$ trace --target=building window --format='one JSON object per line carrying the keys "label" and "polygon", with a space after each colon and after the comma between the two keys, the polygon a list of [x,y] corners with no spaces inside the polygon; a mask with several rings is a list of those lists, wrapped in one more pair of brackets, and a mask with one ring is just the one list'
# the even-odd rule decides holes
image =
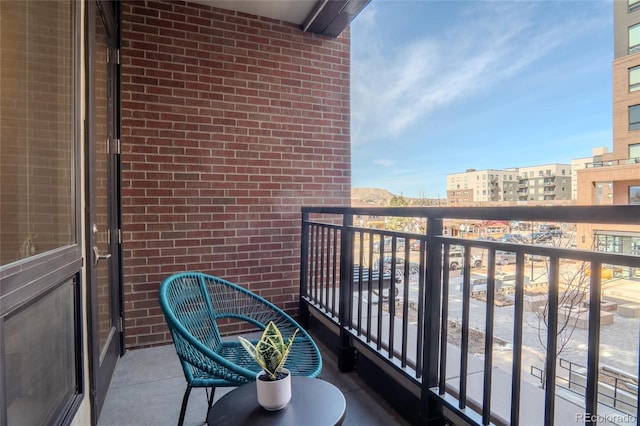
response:
{"label": "building window", "polygon": [[89,387],[83,384],[82,333],[82,303],[79,280],[83,260],[80,225],[83,210],[79,203],[80,183],[80,103],[80,54],[81,3],[68,0],[35,2],[0,2],[0,40],[2,59],[0,63],[0,153],[0,297],[0,424],[66,424]]}
{"label": "building window", "polygon": [[[635,91],[640,90],[640,66],[635,66],[637,67],[630,68],[629,71],[629,91],[631,92]],[[640,2],[640,0],[637,1]]]}
{"label": "building window", "polygon": [[628,28],[629,46],[629,54],[637,53],[640,49],[640,23],[632,26]]}
{"label": "building window", "polygon": [[[0,217],[3,224],[0,240],[0,265],[4,265],[51,250],[72,244],[76,241],[73,196],[75,192],[74,184],[73,83],[73,52],[71,19],[69,2],[44,2],[48,9],[38,10],[38,6],[25,2],[3,7],[1,39],[3,57],[13,59],[2,62],[2,100],[0,107],[2,134],[2,147],[0,189],[2,200],[0,207]],[[13,15],[16,22],[21,19],[29,25],[18,25],[12,31],[10,23]],[[57,41],[52,44],[47,40],[52,37]],[[56,19],[58,13],[65,19]]]}
{"label": "building window", "polygon": [[629,130],[635,130],[640,129],[640,105],[629,106]]}
{"label": "building window", "polygon": [[633,145],[629,145],[629,158],[639,160],[635,162],[640,161],[640,144],[631,144]]}
{"label": "building window", "polygon": [[630,186],[629,189],[629,204],[632,205],[640,205],[640,186]]}
{"label": "building window", "polygon": [[640,0],[628,0],[628,11],[629,13],[634,11],[640,8]]}
{"label": "building window", "polygon": [[65,402],[69,401],[78,390],[78,367],[80,356],[76,346],[78,329],[74,326],[78,315],[78,305],[76,301],[77,285],[76,280],[68,280],[35,302],[0,321],[4,331],[0,343],[3,347],[6,360],[4,382],[10,384],[7,388],[7,414],[8,424],[57,424],[55,418],[63,410]]}

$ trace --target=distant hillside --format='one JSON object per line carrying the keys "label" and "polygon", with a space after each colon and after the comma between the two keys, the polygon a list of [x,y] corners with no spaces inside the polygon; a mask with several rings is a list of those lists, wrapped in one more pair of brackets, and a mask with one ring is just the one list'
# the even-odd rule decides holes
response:
{"label": "distant hillside", "polygon": [[389,202],[394,195],[390,192],[388,190],[376,188],[352,188],[351,193],[351,203],[353,207],[385,207],[389,205]]}
{"label": "distant hillside", "polygon": [[[352,207],[388,207],[390,201],[395,195],[387,190],[379,188],[352,188],[351,195],[351,203]],[[424,199],[405,197],[410,206],[423,206],[444,205],[447,200],[431,199]]]}

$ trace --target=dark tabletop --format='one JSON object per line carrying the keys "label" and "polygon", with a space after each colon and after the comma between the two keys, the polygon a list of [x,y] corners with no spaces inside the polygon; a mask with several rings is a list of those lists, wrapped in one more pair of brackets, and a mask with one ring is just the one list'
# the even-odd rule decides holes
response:
{"label": "dark tabletop", "polygon": [[278,411],[267,411],[258,405],[256,391],[256,383],[251,383],[241,386],[226,394],[216,402],[209,412],[207,418],[207,423],[212,426],[263,425],[325,426],[330,425],[340,425],[344,419],[346,408],[346,401],[340,390],[333,385],[320,379],[296,376],[292,376],[292,398],[286,407]]}

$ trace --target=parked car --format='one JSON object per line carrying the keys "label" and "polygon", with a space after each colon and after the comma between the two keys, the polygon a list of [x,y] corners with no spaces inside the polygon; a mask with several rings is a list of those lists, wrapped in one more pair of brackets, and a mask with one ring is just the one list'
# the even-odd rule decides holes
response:
{"label": "parked car", "polygon": [[563,232],[561,227],[557,226],[549,225],[545,225],[540,228],[541,233],[542,232],[549,233],[554,236],[559,236],[559,237],[563,236]]}
{"label": "parked car", "polygon": [[501,238],[497,240],[501,242],[514,243],[524,243],[528,242],[528,239],[519,234],[506,234],[501,237]]}
{"label": "parked car", "polygon": [[537,232],[532,234],[532,243],[537,244],[552,241],[554,236],[551,232]]}
{"label": "parked car", "polygon": [[[404,281],[405,259],[401,257],[396,257],[395,282],[400,283]],[[392,264],[392,256],[385,256],[383,259],[382,268],[385,273],[390,272]],[[417,275],[419,272],[419,264],[414,262],[410,262],[409,267],[409,276]],[[380,259],[377,259],[373,265],[373,270],[380,270]]]}
{"label": "parked car", "polygon": [[[392,247],[393,241],[392,237],[384,237],[384,252],[392,252]],[[405,238],[396,238],[396,251],[405,251]],[[374,251],[379,252],[380,248],[380,240],[374,241],[373,247]]]}
{"label": "parked car", "polygon": [[496,251],[496,255],[495,260],[497,265],[502,265],[515,264],[516,262],[516,253],[512,252],[502,251]]}
{"label": "parked car", "polygon": [[[449,254],[449,270],[458,270],[463,266],[464,262],[464,257],[462,251],[451,251]],[[472,268],[478,268],[482,267],[482,257],[478,255],[472,255],[471,260],[471,264]]]}
{"label": "parked car", "polygon": [[[476,278],[472,277],[470,290],[473,294],[473,292],[486,292],[487,288],[487,277],[480,277]],[[495,291],[501,290],[502,282],[497,279],[494,283]],[[462,292],[464,286],[460,285],[460,291]]]}

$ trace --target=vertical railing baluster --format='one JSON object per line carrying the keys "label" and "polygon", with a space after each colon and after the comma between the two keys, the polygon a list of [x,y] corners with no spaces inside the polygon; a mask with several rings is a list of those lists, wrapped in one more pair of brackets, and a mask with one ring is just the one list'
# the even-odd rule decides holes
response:
{"label": "vertical railing baluster", "polygon": [[342,232],[340,255],[340,293],[339,310],[340,334],[340,352],[338,358],[338,366],[341,372],[353,370],[355,353],[354,349],[351,343],[351,337],[349,331],[351,327],[353,298],[352,296],[353,288],[353,252],[354,246],[352,226],[353,222],[353,215],[348,213],[343,214],[341,233]]}
{"label": "vertical railing baluster", "polygon": [[[488,254],[487,265],[488,270],[487,275],[486,295],[485,334],[484,363],[483,392],[482,419],[483,425],[489,425],[491,418],[491,404],[493,360],[493,341],[494,321],[495,299],[495,250],[490,250]],[[471,269],[471,264],[465,262],[465,269]]]}
{"label": "vertical railing baluster", "polygon": [[588,343],[587,366],[587,374],[585,398],[585,408],[586,414],[597,417],[598,385],[599,364],[600,324],[601,314],[600,310],[601,304],[601,270],[602,264],[598,262],[591,262],[590,286],[589,303]]}
{"label": "vertical railing baluster", "polygon": [[442,269],[442,251],[436,236],[442,236],[443,228],[443,221],[439,218],[427,217],[427,270],[431,272],[426,275],[424,302],[426,313],[425,317],[423,367],[424,371],[422,379],[421,398],[421,413],[427,422],[442,418],[442,411],[440,403],[431,396],[431,388],[438,385],[439,358],[440,309],[442,284],[439,279]]}
{"label": "vertical railing baluster", "polygon": [[423,346],[424,320],[424,300],[426,272],[427,274],[425,257],[426,251],[426,245],[425,241],[421,240],[419,242],[419,265],[418,288],[417,313],[417,332],[416,336],[417,340],[416,349],[416,378],[422,378]]}
{"label": "vertical railing baluster", "polygon": [[[373,261],[373,241],[372,234],[368,233],[369,238],[368,251],[368,256],[367,263],[369,272],[368,277],[367,314],[366,337],[366,341],[369,342],[371,341],[371,326],[372,308],[373,286],[373,267],[372,269]],[[380,295],[379,297],[379,305],[380,303]]]}
{"label": "vertical railing baluster", "polygon": [[319,285],[318,276],[319,244],[319,235],[320,225],[314,225],[313,248],[313,260],[312,258],[313,266],[313,275],[312,273],[313,281],[313,294],[314,300],[319,301],[318,289]]}
{"label": "vertical railing baluster", "polygon": [[522,357],[523,331],[524,309],[524,253],[519,251],[516,255],[516,272],[515,295],[514,317],[513,348],[512,375],[511,398],[511,415],[510,422],[511,426],[518,426],[520,414],[520,397],[521,379]]}
{"label": "vertical railing baluster", "polygon": [[336,314],[335,304],[336,298],[336,288],[337,260],[337,251],[338,253],[337,238],[338,232],[336,228],[332,228],[332,270],[331,293],[331,298],[330,311],[333,316],[337,315]]}
{"label": "vertical railing baluster", "polygon": [[[389,321],[388,344],[388,357],[389,359],[393,358],[394,351],[395,329],[395,303],[388,305],[389,309]],[[395,280],[397,264],[396,253],[397,255],[397,241],[394,235],[391,240],[391,271],[390,286],[389,293],[395,293]],[[381,269],[384,260],[382,257],[381,262]]]}
{"label": "vertical railing baluster", "polygon": [[325,264],[325,254],[327,245],[326,238],[327,230],[326,226],[322,226],[321,231],[320,237],[321,241],[320,245],[321,249],[320,254],[319,268],[320,278],[320,298],[322,301],[322,305],[326,307],[328,305],[327,292],[328,287],[326,281],[324,280]]}
{"label": "vertical railing baluster", "polygon": [[308,289],[307,285],[308,271],[308,249],[309,239],[308,235],[309,229],[308,230],[309,213],[303,209],[302,211],[301,224],[301,241],[300,272],[300,285],[299,290],[300,294],[299,301],[299,310],[303,325],[308,326],[310,317],[308,303],[304,299],[308,297]]}
{"label": "vertical railing baluster", "polygon": [[358,305],[357,308],[357,318],[356,322],[357,326],[357,334],[360,335],[362,330],[361,324],[362,318],[362,314],[363,294],[362,289],[364,277],[363,252],[363,245],[362,232],[359,232],[359,253],[358,262],[359,266],[358,277],[357,300]]}
{"label": "vertical railing baluster", "polygon": [[549,275],[548,280],[549,284],[548,295],[547,326],[547,346],[545,376],[545,400],[544,423],[546,426],[550,426],[554,424],[555,410],[556,361],[557,347],[558,314],[559,308],[559,261],[558,257],[554,256],[549,259]]}
{"label": "vertical railing baluster", "polygon": [[468,367],[469,334],[470,318],[470,300],[471,294],[470,271],[469,265],[471,260],[470,252],[469,248],[465,248],[464,253],[463,270],[462,315],[461,348],[459,387],[459,396],[458,407],[462,409],[466,408],[467,397]]}
{"label": "vertical railing baluster", "polygon": [[[384,271],[384,235],[380,233],[379,240],[378,261],[379,268],[378,266],[379,275],[378,286],[379,294],[382,294],[383,289]],[[382,330],[383,328],[383,305],[379,303],[377,310],[377,343],[376,347],[378,351],[381,351],[383,342]]]}
{"label": "vertical railing baluster", "polygon": [[[407,367],[407,353],[408,333],[409,311],[408,313],[409,305],[409,297],[410,263],[410,246],[409,239],[405,238],[404,263],[403,280],[403,293],[402,298],[403,302],[402,319],[402,329],[401,352],[401,363],[402,367]],[[395,305],[395,293],[389,292],[389,304]]]}
{"label": "vertical railing baluster", "polygon": [[447,343],[448,341],[448,326],[449,296],[450,287],[449,284],[450,277],[449,256],[450,244],[446,244],[442,247],[439,245],[433,249],[440,250],[443,254],[442,263],[443,267],[442,272],[442,315],[440,335],[440,359],[439,380],[438,384],[439,390],[439,395],[445,395],[446,377]]}

